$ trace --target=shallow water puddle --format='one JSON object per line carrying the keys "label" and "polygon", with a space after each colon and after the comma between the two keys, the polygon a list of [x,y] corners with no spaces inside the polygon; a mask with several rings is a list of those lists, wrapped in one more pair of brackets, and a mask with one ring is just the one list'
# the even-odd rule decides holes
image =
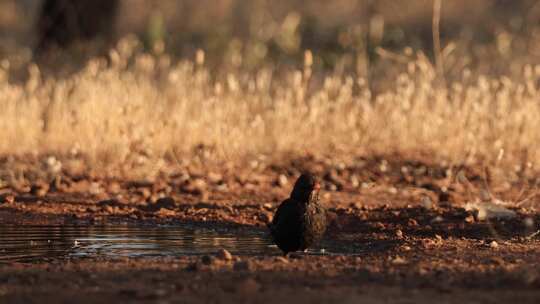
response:
{"label": "shallow water puddle", "polygon": [[[246,229],[206,228],[186,226],[70,226],[0,226],[0,262],[15,261],[27,262],[66,258],[75,258],[96,257],[100,258],[199,255],[215,253],[220,249],[225,249],[236,255],[272,255],[281,254],[278,248],[273,245],[264,229]],[[338,248],[327,242],[320,245],[324,250],[317,248],[309,251],[310,254],[334,254],[338,253],[355,254],[354,248]]]}

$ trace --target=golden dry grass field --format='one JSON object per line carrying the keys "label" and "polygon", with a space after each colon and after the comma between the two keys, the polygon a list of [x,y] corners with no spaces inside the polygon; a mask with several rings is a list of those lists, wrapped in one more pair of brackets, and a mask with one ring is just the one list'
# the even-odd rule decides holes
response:
{"label": "golden dry grass field", "polygon": [[[442,41],[439,56],[433,56],[433,47],[423,40],[422,48],[409,47],[404,43],[416,41],[407,35],[401,47],[385,47],[384,40],[366,51],[366,46],[350,46],[365,30],[343,11],[343,5],[329,5],[333,23],[320,16],[322,9],[314,3],[302,8],[303,13],[318,19],[316,25],[323,30],[344,27],[335,33],[341,44],[339,51],[305,48],[298,42],[293,51],[284,47],[279,52],[292,52],[290,65],[276,64],[276,56],[269,52],[272,45],[303,38],[299,29],[290,33],[276,28],[271,42],[258,42],[251,36],[242,40],[233,38],[219,57],[196,46],[188,57],[179,57],[159,40],[152,51],[134,37],[124,38],[103,55],[81,64],[83,68],[67,75],[49,72],[63,68],[78,57],[68,56],[38,65],[24,59],[25,48],[7,54],[0,65],[1,115],[0,152],[4,154],[82,153],[91,159],[121,163],[131,155],[138,154],[158,159],[172,153],[187,155],[199,146],[209,147],[217,160],[248,155],[290,152],[331,153],[335,155],[357,151],[368,153],[426,152],[436,159],[460,163],[479,161],[490,165],[504,163],[534,166],[538,163],[538,90],[540,70],[536,54],[537,42],[533,21],[521,20],[529,33],[504,29],[508,20],[501,18],[499,27],[494,27],[486,44],[450,35],[460,29],[447,29],[451,38]],[[393,27],[414,28],[414,20],[420,23],[416,31],[430,31],[431,1],[417,1],[413,9],[401,12],[392,4],[382,5],[372,22],[387,20],[389,33],[378,33],[374,25],[366,35],[391,35]],[[459,26],[454,15],[464,12],[452,5],[443,7],[443,28]],[[278,6],[277,11],[284,16],[283,28],[294,19],[302,23],[299,13]],[[250,63],[253,42],[264,50],[259,64]],[[481,20],[490,18],[480,5],[470,8]],[[347,27],[335,20],[340,12],[352,25]],[[480,26],[465,18],[462,31],[474,25],[481,34]],[[220,14],[226,14],[228,6],[224,4]],[[491,10],[494,17],[502,12]],[[195,12],[202,12],[193,3]],[[257,6],[261,12],[267,7]],[[334,63],[334,68],[323,67]]]}

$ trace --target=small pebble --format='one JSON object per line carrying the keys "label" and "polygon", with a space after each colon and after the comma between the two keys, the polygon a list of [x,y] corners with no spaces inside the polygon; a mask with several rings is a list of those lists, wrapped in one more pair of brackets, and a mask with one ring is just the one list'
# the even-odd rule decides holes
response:
{"label": "small pebble", "polygon": [[430,197],[426,196],[423,196],[421,201],[422,205],[425,209],[432,209],[434,205],[433,202]]}
{"label": "small pebble", "polygon": [[284,257],[279,256],[281,257],[276,257],[275,260],[277,262],[285,263],[289,263],[289,260]]}
{"label": "small pebble", "polygon": [[444,221],[443,217],[439,216],[434,217],[431,221],[431,223],[440,223]]}
{"label": "small pebble", "polygon": [[232,254],[228,251],[226,249],[222,249],[218,251],[217,256],[219,259],[228,261],[232,260]]}
{"label": "small pebble", "polygon": [[357,188],[360,184],[360,182],[357,176],[356,175],[352,175],[350,178],[350,181],[351,185],[353,188]]}
{"label": "small pebble", "polygon": [[208,180],[213,183],[218,183],[222,181],[223,180],[223,176],[221,174],[214,172],[209,172],[207,176]]}
{"label": "small pebble", "polygon": [[411,227],[418,226],[418,222],[414,219],[409,219],[407,224],[409,225],[407,226],[413,226]]}
{"label": "small pebble", "polygon": [[329,183],[327,187],[327,190],[330,191],[334,192],[338,190],[338,189],[337,185],[333,184],[334,183]]}
{"label": "small pebble", "polygon": [[374,228],[380,229],[382,229],[380,230],[385,229],[385,225],[381,222],[376,222],[373,224]]}
{"label": "small pebble", "polygon": [[113,207],[109,205],[105,205],[104,207],[103,205],[103,210],[108,214],[113,214],[115,210],[114,209]]}
{"label": "small pebble", "polygon": [[278,185],[282,187],[286,186],[288,184],[288,180],[287,176],[283,175],[285,174],[280,174],[278,177]]}
{"label": "small pebble", "polygon": [[273,205],[269,203],[265,203],[264,205],[263,203],[263,208],[268,210],[272,210],[274,209]]}
{"label": "small pebble", "polygon": [[499,247],[498,243],[495,241],[493,241],[489,243],[490,248],[495,249]]}
{"label": "small pebble", "polygon": [[403,265],[407,264],[407,261],[403,258],[399,256],[397,256],[392,260],[392,264],[395,265]]}

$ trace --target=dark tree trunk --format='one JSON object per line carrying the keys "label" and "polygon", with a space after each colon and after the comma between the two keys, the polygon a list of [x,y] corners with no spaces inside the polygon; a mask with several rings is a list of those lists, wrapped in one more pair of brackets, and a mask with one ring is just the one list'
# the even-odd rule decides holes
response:
{"label": "dark tree trunk", "polygon": [[87,41],[97,37],[102,37],[106,39],[111,38],[113,30],[116,15],[119,5],[119,0],[44,0],[37,23],[37,32],[38,36],[37,47],[38,52],[46,50],[53,46],[64,48],[77,41]]}

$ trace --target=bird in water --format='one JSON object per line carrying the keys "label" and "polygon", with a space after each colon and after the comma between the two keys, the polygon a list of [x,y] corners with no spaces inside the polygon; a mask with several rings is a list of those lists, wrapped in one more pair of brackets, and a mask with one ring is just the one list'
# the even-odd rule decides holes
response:
{"label": "bird in water", "polygon": [[268,225],[274,242],[286,255],[290,252],[301,250],[304,251],[309,247],[313,245],[321,239],[326,229],[327,224],[326,219],[326,212],[319,200],[320,183],[316,177],[309,173],[304,173],[296,181],[289,198],[282,202],[278,208],[273,218],[272,222]]}

